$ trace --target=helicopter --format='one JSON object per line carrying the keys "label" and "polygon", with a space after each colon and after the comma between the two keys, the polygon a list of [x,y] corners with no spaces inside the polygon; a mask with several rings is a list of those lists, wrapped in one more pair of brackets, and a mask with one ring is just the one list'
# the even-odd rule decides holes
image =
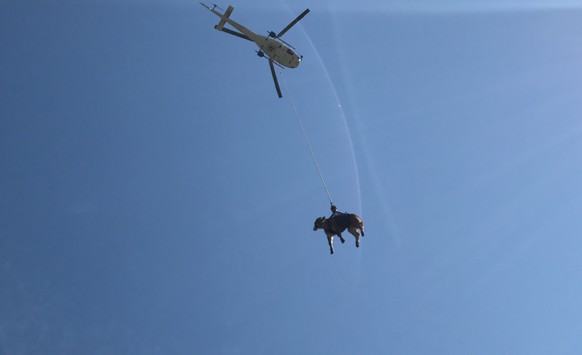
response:
{"label": "helicopter", "polygon": [[[221,9],[214,3],[212,7],[201,2],[199,3],[213,13],[220,17],[219,23],[215,25],[215,29],[255,43],[260,48],[256,52],[259,57],[266,57],[268,60],[276,90],[279,98],[282,98],[281,90],[279,85],[274,66],[275,64],[282,68],[297,68],[301,62],[303,56],[299,55],[295,52],[295,48],[281,38],[284,34],[305,16],[309,13],[309,9],[304,10],[301,14],[278,33],[269,31],[267,36],[263,36],[256,33],[241,25],[230,18],[234,8],[230,5],[224,13],[221,13],[215,9]],[[239,32],[223,27],[228,23]]]}

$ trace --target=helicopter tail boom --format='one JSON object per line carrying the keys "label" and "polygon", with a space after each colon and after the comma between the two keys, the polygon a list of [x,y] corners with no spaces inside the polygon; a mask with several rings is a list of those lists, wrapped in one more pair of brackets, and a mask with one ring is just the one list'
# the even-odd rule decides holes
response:
{"label": "helicopter tail boom", "polygon": [[220,22],[215,27],[217,30],[222,31],[223,28],[234,9],[232,6],[229,6],[226,11],[222,16]]}

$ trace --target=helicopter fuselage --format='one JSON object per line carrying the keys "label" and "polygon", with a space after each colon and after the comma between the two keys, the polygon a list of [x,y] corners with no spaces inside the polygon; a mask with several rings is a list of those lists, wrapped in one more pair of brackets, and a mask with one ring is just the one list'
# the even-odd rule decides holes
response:
{"label": "helicopter fuselage", "polygon": [[297,55],[291,47],[277,39],[269,36],[262,36],[250,30],[244,26],[231,19],[212,8],[206,7],[212,12],[221,18],[221,19],[235,28],[256,44],[259,47],[258,56],[266,56],[281,66],[289,68],[295,68],[299,66],[301,62],[301,56]]}

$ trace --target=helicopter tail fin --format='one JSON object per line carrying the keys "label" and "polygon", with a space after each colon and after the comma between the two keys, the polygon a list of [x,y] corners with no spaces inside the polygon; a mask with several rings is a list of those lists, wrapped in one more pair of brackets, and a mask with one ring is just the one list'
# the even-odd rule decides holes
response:
{"label": "helicopter tail fin", "polygon": [[226,11],[222,16],[220,22],[214,28],[220,31],[221,31],[224,26],[225,25],[227,20],[233,11],[235,9],[231,6],[229,6]]}

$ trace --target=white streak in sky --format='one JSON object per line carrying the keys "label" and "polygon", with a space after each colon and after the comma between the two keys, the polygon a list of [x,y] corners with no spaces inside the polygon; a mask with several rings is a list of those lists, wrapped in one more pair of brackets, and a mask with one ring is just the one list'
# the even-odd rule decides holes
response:
{"label": "white streak in sky", "polygon": [[[358,167],[356,155],[351,134],[339,96],[325,64],[322,59],[317,49],[311,39],[302,26],[299,23],[296,27],[300,28],[316,56],[323,70],[325,76],[333,92],[336,102],[339,111],[342,119],[351,152],[353,166],[355,171],[354,173],[356,181],[358,212],[361,215],[362,208],[362,204],[360,180]],[[291,12],[289,5],[285,4],[289,12]]]}

